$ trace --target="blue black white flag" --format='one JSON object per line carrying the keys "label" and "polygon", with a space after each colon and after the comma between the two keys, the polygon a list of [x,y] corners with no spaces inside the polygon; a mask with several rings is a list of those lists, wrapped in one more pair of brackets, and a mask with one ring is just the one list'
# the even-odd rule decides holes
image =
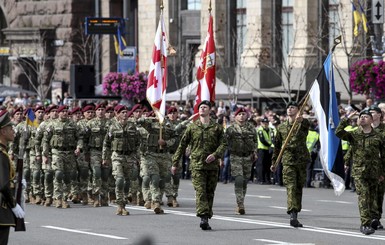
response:
{"label": "blue black white flag", "polygon": [[340,195],[345,191],[344,176],[344,168],[341,141],[335,134],[335,130],[339,123],[339,118],[336,94],[334,82],[334,78],[332,56],[332,52],[330,52],[325,61],[322,69],[316,80],[315,80],[309,93],[312,104],[318,121],[320,138],[320,159],[325,173],[330,180],[336,195]]}

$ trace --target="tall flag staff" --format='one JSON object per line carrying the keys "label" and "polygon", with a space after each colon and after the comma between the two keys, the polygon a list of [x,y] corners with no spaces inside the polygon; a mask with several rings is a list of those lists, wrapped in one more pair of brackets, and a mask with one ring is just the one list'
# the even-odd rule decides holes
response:
{"label": "tall flag staff", "polygon": [[160,123],[160,139],[162,139],[162,125],[163,125],[166,113],[166,99],[167,77],[167,53],[169,49],[169,45],[166,33],[166,30],[163,18],[163,1],[161,1],[160,10],[160,15],[159,22],[156,33],[154,42],[154,46],[152,56],[149,72],[146,95],[147,99]]}
{"label": "tall flag staff", "polygon": [[216,70],[215,62],[216,64],[215,49],[215,45],[213,31],[213,18],[211,14],[211,2],[210,0],[208,11],[209,11],[209,15],[208,32],[205,41],[203,49],[201,55],[199,65],[197,71],[196,78],[198,82],[197,92],[195,100],[194,113],[198,113],[198,106],[201,101],[207,100],[213,103],[215,100],[215,92],[216,78],[215,74]]}

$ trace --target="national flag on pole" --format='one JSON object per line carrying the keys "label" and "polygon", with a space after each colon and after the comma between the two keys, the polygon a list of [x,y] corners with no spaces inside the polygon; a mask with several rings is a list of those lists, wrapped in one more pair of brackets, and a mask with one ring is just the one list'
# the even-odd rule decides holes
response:
{"label": "national flag on pole", "polygon": [[339,123],[339,118],[334,80],[332,57],[332,52],[330,52],[323,65],[323,68],[317,78],[314,82],[310,90],[310,98],[318,121],[321,147],[320,148],[320,158],[324,171],[330,180],[333,186],[336,195],[341,195],[345,189],[344,178],[344,168],[342,152],[341,141],[335,134],[335,130]]}
{"label": "national flag on pole", "polygon": [[359,34],[359,25],[361,22],[362,21],[361,18],[360,14],[356,8],[353,2],[352,5],[353,16],[354,24],[354,32],[353,30],[354,36],[358,36]]}
{"label": "national flag on pole", "polygon": [[166,100],[167,74],[167,53],[169,44],[168,43],[165,26],[163,19],[163,13],[161,13],[157,31],[155,36],[154,45],[148,79],[146,95],[147,99],[159,121],[162,125],[166,114]]}
{"label": "national flag on pole", "polygon": [[363,28],[366,34],[368,31],[368,25],[367,20],[364,9],[363,8],[359,0],[358,3],[359,4],[361,17]]}
{"label": "national flag on pole", "polygon": [[27,108],[26,119],[26,124],[30,126],[38,128],[37,127],[39,126],[37,121],[35,115],[34,111],[30,108],[28,110]]}
{"label": "national flag on pole", "polygon": [[196,77],[198,82],[197,94],[195,100],[194,113],[198,113],[198,106],[201,101],[206,100],[213,102],[215,101],[215,83],[216,85],[215,76],[215,45],[213,33],[213,18],[210,12],[208,27],[208,32],[205,41],[203,49],[201,55]]}
{"label": "national flag on pole", "polygon": [[124,38],[121,34],[119,27],[118,29],[117,36],[113,35],[114,41],[115,53],[120,56],[122,56],[123,55],[123,51],[126,47],[127,46],[126,42]]}

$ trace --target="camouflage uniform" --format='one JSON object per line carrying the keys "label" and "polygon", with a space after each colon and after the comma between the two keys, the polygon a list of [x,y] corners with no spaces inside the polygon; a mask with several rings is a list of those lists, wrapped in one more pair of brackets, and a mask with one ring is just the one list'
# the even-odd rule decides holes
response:
{"label": "camouflage uniform", "polygon": [[[207,125],[202,124],[201,120],[198,120],[188,126],[172,159],[173,167],[181,168],[180,159],[188,146],[191,146],[191,153],[190,157],[191,161],[190,168],[192,172],[192,181],[196,194],[196,212],[198,217],[204,217],[211,218],[213,214],[212,210],[215,190],[217,185],[219,168],[219,159],[221,159],[226,148],[227,148],[227,144],[224,138],[224,132],[223,127],[210,118],[210,123]],[[206,163],[206,158],[211,154],[215,155],[215,160],[210,163]]]}
{"label": "camouflage uniform", "polygon": [[34,127],[30,127],[30,139],[29,139],[27,148],[31,149],[30,150],[30,157],[31,179],[31,186],[33,190],[33,194],[35,195],[35,204],[41,204],[43,196],[44,196],[44,191],[41,179],[42,175],[42,164],[41,159],[39,160],[36,159],[35,136],[36,138],[37,130],[38,128]]}
{"label": "camouflage uniform", "polygon": [[135,167],[137,160],[135,156],[140,143],[139,138],[139,134],[134,124],[127,122],[124,126],[117,119],[112,119],[103,143],[102,160],[112,160],[112,174],[115,179],[115,184],[116,202],[119,206],[124,207],[126,203],[125,196],[125,184],[129,185],[130,181],[136,180],[137,176],[136,168]]}
{"label": "camouflage uniform", "polygon": [[[385,189],[385,181],[382,181],[378,183],[377,195],[376,195],[374,203],[374,209],[376,214],[375,217],[376,219],[380,220],[382,216],[383,210],[383,205]],[[373,129],[380,134],[384,137],[385,137],[385,124],[383,123],[379,123],[381,124],[377,127]]]}
{"label": "camouflage uniform", "polygon": [[[92,192],[96,201],[94,205],[98,203],[99,196],[100,194],[102,200],[101,205],[104,206],[108,205],[108,179],[111,172],[111,166],[102,165],[102,158],[103,142],[107,132],[109,124],[106,118],[94,118],[87,122],[86,127],[86,137],[85,135],[88,150],[90,155],[90,163],[93,175],[92,177],[93,181],[93,188]],[[86,189],[82,189],[82,193],[86,191]]]}
{"label": "camouflage uniform", "polygon": [[370,226],[372,219],[376,217],[377,213],[375,208],[374,201],[377,191],[377,185],[379,177],[384,175],[385,163],[384,158],[385,150],[384,137],[373,129],[370,133],[364,133],[361,127],[354,131],[347,131],[343,129],[350,124],[347,119],[342,119],[336,130],[336,136],[350,143],[353,155],[352,176],[355,179],[356,191],[358,195],[358,203],[362,226]]}
{"label": "camouflage uniform", "polygon": [[234,123],[226,129],[225,136],[230,152],[231,172],[231,176],[235,177],[234,190],[235,190],[236,202],[238,206],[237,213],[244,214],[244,199],[246,194],[247,188],[247,183],[249,179],[251,174],[252,164],[253,158],[258,145],[257,136],[255,128],[252,124],[246,123],[243,125],[237,124],[239,123]]}
{"label": "camouflage uniform", "polygon": [[140,168],[140,174],[143,180],[142,185],[143,196],[145,201],[145,207],[150,209],[151,200],[153,203],[154,212],[158,214],[164,211],[160,208],[161,196],[161,189],[165,187],[165,183],[170,182],[171,174],[168,168],[171,157],[169,154],[169,147],[172,147],[175,143],[174,132],[172,129],[170,124],[163,125],[163,138],[166,142],[166,145],[161,148],[158,143],[160,136],[160,126],[159,122],[151,119],[144,119],[138,121],[144,128],[140,131],[141,135],[140,158],[141,165]]}
{"label": "camouflage uniform", "polygon": [[74,152],[76,148],[80,149],[84,148],[80,134],[80,131],[76,124],[72,120],[66,119],[58,119],[52,121],[45,130],[43,140],[43,146],[42,155],[48,158],[50,151],[52,154],[52,168],[55,172],[54,181],[54,197],[56,200],[56,207],[69,207],[67,202],[66,202],[70,193],[71,183],[71,179],[74,175],[73,173],[76,167],[75,162],[75,154]]}
{"label": "camouflage uniform", "polygon": [[[292,137],[285,149],[282,156],[283,174],[283,182],[287,189],[287,214],[295,214],[301,211],[302,205],[302,198],[303,188],[306,181],[306,166],[310,159],[310,155],[307,149],[306,141],[308,132],[310,125],[309,121],[307,119],[303,119],[302,123],[298,123],[298,130]],[[293,124],[287,120],[278,126],[274,146],[275,146],[272,159],[274,164],[280,152],[283,143],[287,137],[290,130]]]}

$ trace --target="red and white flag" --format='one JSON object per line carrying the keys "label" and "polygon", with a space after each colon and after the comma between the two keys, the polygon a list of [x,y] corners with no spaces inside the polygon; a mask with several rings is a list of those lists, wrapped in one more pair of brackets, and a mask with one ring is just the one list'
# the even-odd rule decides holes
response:
{"label": "red and white flag", "polygon": [[163,15],[161,12],[157,31],[155,36],[154,45],[148,79],[146,95],[148,101],[152,107],[155,114],[158,118],[160,123],[163,123],[165,117],[166,111],[166,98],[167,76],[167,53],[168,43],[165,26],[163,19]]}
{"label": "red and white flag", "polygon": [[213,102],[215,101],[215,87],[216,83],[215,78],[215,45],[213,33],[213,18],[210,13],[208,27],[208,32],[205,41],[203,49],[201,55],[196,77],[198,82],[197,94],[195,100],[194,112],[197,113],[198,111],[198,106],[201,101],[206,100]]}

